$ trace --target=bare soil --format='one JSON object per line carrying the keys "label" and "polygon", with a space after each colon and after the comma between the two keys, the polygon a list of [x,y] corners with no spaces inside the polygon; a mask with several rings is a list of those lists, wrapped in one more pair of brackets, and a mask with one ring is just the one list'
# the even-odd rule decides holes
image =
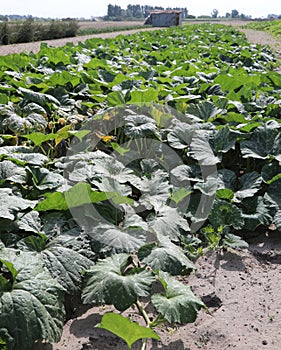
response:
{"label": "bare soil", "polygon": [[[203,299],[209,309],[209,313],[203,310],[199,312],[199,316],[195,323],[179,327],[163,327],[156,330],[161,338],[161,342],[151,341],[147,350],[227,350],[231,349],[240,350],[281,350],[281,300],[280,296],[281,284],[281,245],[280,232],[270,231],[259,235],[248,240],[250,245],[248,249],[240,251],[211,252],[197,260],[196,264],[197,270],[183,281],[192,287],[195,294]],[[48,344],[37,346],[37,349],[54,350],[108,350],[112,349],[123,350],[127,349],[125,343],[110,333],[94,327],[101,320],[102,314],[112,309],[108,307],[103,308],[84,306],[77,309],[71,318],[65,324],[62,337],[60,342],[52,345]],[[246,34],[249,41],[256,44],[269,45],[280,54],[281,50],[281,43],[266,33],[239,28]],[[24,51],[29,52],[39,51],[40,43],[29,43],[0,47],[0,55]],[[47,41],[50,46],[61,46],[68,42],[76,43],[94,37],[109,38],[122,33],[117,32],[66,39]],[[126,312],[133,320],[144,323],[135,309],[131,309]],[[137,350],[141,349],[141,343],[136,343],[132,349]],[[129,30],[121,34],[130,34],[137,30]],[[241,27],[241,22],[235,24]],[[147,312],[154,312],[148,308]]]}

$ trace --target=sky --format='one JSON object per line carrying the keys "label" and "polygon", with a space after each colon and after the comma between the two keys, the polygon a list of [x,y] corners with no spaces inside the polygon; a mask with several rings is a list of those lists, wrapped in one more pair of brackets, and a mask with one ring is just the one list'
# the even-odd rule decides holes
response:
{"label": "sky", "polygon": [[126,8],[128,4],[132,4],[149,5],[167,7],[187,7],[189,13],[196,16],[201,15],[210,15],[213,9],[219,10],[219,16],[224,16],[226,12],[230,12],[234,9],[246,15],[252,15],[253,18],[258,17],[267,17],[268,14],[281,14],[281,0],[235,0],[231,1],[223,0],[172,0],[138,0],[74,0],[14,0],[0,0],[0,15],[16,14],[23,15],[31,15],[35,17],[43,17],[60,18],[67,17],[82,18],[80,17],[88,18],[106,15],[107,11],[107,6],[109,3]]}

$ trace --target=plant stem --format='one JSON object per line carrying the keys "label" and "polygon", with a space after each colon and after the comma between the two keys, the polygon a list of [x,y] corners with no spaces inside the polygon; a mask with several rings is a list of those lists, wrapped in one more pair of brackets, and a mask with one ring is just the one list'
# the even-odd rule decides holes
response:
{"label": "plant stem", "polygon": [[139,311],[142,315],[145,320],[146,323],[148,327],[150,327],[150,323],[151,323],[147,314],[143,307],[143,306],[139,300],[137,300],[136,304],[139,310]]}
{"label": "plant stem", "polygon": [[143,340],[143,342],[141,350],[145,350],[146,348],[147,343],[147,339]]}
{"label": "plant stem", "polygon": [[[139,300],[137,300],[136,304],[140,313],[142,314],[143,318],[144,318],[148,328],[150,328],[150,323],[151,323],[147,314],[143,307],[143,306]],[[147,339],[143,339],[143,342],[141,350],[145,350],[147,345]]]}
{"label": "plant stem", "polygon": [[156,318],[151,322],[150,323],[150,327],[153,327],[158,325],[164,322],[165,322],[165,320],[161,314],[158,314]]}

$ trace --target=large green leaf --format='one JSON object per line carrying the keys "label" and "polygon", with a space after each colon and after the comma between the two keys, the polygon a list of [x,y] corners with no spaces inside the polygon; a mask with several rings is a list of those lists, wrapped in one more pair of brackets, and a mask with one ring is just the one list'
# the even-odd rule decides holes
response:
{"label": "large green leaf", "polygon": [[190,155],[199,162],[200,166],[213,166],[220,162],[220,159],[216,156],[215,155],[209,143],[208,137],[199,133],[198,133],[194,135],[194,136],[190,146],[191,150]]}
{"label": "large green leaf", "polygon": [[31,125],[30,132],[44,132],[48,125],[48,122],[45,117],[40,114],[36,113],[31,113],[25,118]]}
{"label": "large green leaf", "polygon": [[130,319],[126,318],[121,315],[113,313],[106,313],[102,318],[101,323],[95,326],[109,331],[118,336],[125,341],[130,349],[133,343],[140,339],[152,338],[153,339],[160,340],[160,337],[150,328],[142,326],[135,322],[130,321]]}
{"label": "large green leaf", "polygon": [[114,92],[110,92],[107,96],[107,102],[110,107],[115,106],[121,106],[125,104],[125,100],[124,96],[121,91],[112,91]]}
{"label": "large green leaf", "polygon": [[268,196],[274,204],[276,208],[281,208],[281,179],[279,179],[269,185],[265,196]]}
{"label": "large green leaf", "polygon": [[137,251],[140,247],[144,245],[146,241],[146,231],[144,230],[145,222],[137,215],[129,211],[126,215],[123,221],[117,225],[109,224],[111,223],[100,223],[95,226],[90,234],[92,240],[101,247],[112,252],[118,253],[119,252],[132,252]]}
{"label": "large green leaf", "polygon": [[22,112],[26,115],[30,115],[32,113],[37,113],[43,116],[46,116],[47,114],[46,110],[41,106],[38,104],[31,102],[32,103],[28,103],[22,110]]}
{"label": "large green leaf", "polygon": [[202,173],[200,167],[195,165],[187,166],[189,165],[182,164],[172,169],[170,173],[171,181],[174,186],[181,187],[189,187],[191,181],[196,182],[203,182],[202,175]]}
{"label": "large green leaf", "polygon": [[17,222],[19,229],[23,230],[27,232],[32,232],[37,234],[41,232],[41,223],[39,215],[39,213],[35,211],[31,211],[19,218]]}
{"label": "large green leaf", "polygon": [[228,233],[228,235],[227,233],[223,239],[223,245],[227,247],[229,247],[233,249],[239,249],[248,248],[249,246],[249,244],[240,237],[239,236]]}
{"label": "large green leaf", "polygon": [[139,90],[131,91],[130,95],[130,99],[129,102],[132,103],[149,103],[153,102],[158,101],[158,92],[156,89],[152,88],[148,88],[144,90]]}
{"label": "large green leaf", "polygon": [[60,103],[56,98],[51,95],[37,92],[21,87],[20,86],[19,91],[24,95],[24,99],[29,102],[33,102],[38,104],[39,105],[44,107],[47,103],[53,103],[58,106],[60,105]]}
{"label": "large green leaf", "polygon": [[127,136],[132,138],[136,138],[152,136],[156,133],[157,129],[156,123],[154,119],[151,118],[144,115],[139,115],[135,114],[137,115],[129,115],[124,117],[125,122],[125,126],[124,131]]}
{"label": "large green leaf", "polygon": [[280,130],[273,127],[267,126],[257,128],[249,138],[240,142],[241,150],[242,154],[245,158],[252,157],[252,158],[265,159],[269,158],[271,156],[280,156],[281,150],[281,135]]}
{"label": "large green leaf", "polygon": [[268,163],[264,165],[261,171],[261,175],[263,180],[264,181],[268,184],[270,184],[277,180],[281,178],[281,165],[276,162],[271,162],[273,163]]}
{"label": "large green leaf", "polygon": [[1,197],[0,206],[0,218],[4,218],[12,220],[14,220],[18,212],[23,211],[29,208],[34,208],[37,202],[35,201],[26,200],[22,198],[18,195],[15,195],[12,190],[13,189],[5,188],[0,188],[0,199]]}
{"label": "large green leaf", "polygon": [[0,183],[3,182],[8,181],[21,184],[25,183],[26,179],[26,172],[24,168],[16,165],[13,162],[6,160],[0,162]]}
{"label": "large green leaf", "polygon": [[48,80],[48,85],[53,86],[59,85],[64,86],[66,86],[69,82],[73,88],[74,87],[77,86],[80,82],[80,78],[78,74],[74,74],[74,73],[69,71],[63,70],[63,71],[52,74]]}
{"label": "large green leaf", "polygon": [[207,121],[212,118],[214,118],[214,117],[222,112],[222,110],[217,108],[212,102],[207,101],[203,101],[197,104],[190,104],[187,109],[187,111],[188,113],[197,117],[205,121]]}
{"label": "large green leaf", "polygon": [[257,193],[261,187],[262,179],[260,175],[256,172],[252,172],[244,174],[240,177],[238,191],[235,192],[235,199],[240,200],[244,198],[253,197],[255,193]]}
{"label": "large green leaf", "polygon": [[143,297],[148,296],[154,279],[155,279],[151,272],[142,269],[140,270],[133,270],[126,274],[126,270],[130,262],[130,256],[126,254],[118,254],[99,261],[97,263],[91,270],[86,271],[84,283],[85,283],[82,295],[82,301],[85,303],[91,303],[100,304],[104,303],[109,305],[113,304],[117,310],[123,311],[135,303],[139,297]]}
{"label": "large green leaf", "polygon": [[187,221],[180,213],[177,208],[173,208],[168,206],[162,206],[156,214],[157,215],[152,215],[148,217],[148,224],[156,233],[161,235],[166,236],[173,240],[178,240],[179,236],[183,233],[189,232],[190,228]]}
{"label": "large green leaf", "polygon": [[55,140],[58,136],[58,135],[53,133],[45,134],[42,133],[38,131],[39,132],[34,132],[30,134],[26,135],[21,135],[24,137],[31,140],[36,146],[40,146],[42,143],[51,140]]}
{"label": "large green leaf", "polygon": [[1,146],[0,149],[0,155],[5,155],[10,156],[16,154],[28,154],[32,152],[29,147],[23,146]]}
{"label": "large green leaf", "polygon": [[121,195],[122,196],[129,196],[132,194],[132,190],[130,186],[124,184],[119,182],[116,179],[109,177],[102,176],[99,180],[91,180],[91,185],[95,188],[102,192],[106,192],[110,193],[111,192],[115,192]]}
{"label": "large green leaf", "polygon": [[64,210],[66,210],[77,207],[92,203],[97,203],[108,200],[112,200],[115,204],[127,203],[131,204],[134,202],[132,199],[123,196],[116,192],[103,192],[93,191],[90,185],[82,182],[76,184],[67,191],[61,192],[46,193],[43,195],[47,198],[38,203],[35,209],[37,211]]}
{"label": "large green leaf", "polygon": [[250,198],[245,198],[242,202],[242,209],[243,213],[242,216],[245,222],[243,229],[254,231],[259,225],[263,225],[266,226],[270,224],[272,220],[272,216],[271,218],[269,207],[266,204],[264,198],[259,196],[255,196]]}
{"label": "large green leaf", "polygon": [[2,121],[2,126],[5,131],[9,130],[18,135],[21,135],[28,132],[28,131],[32,129],[32,123],[28,120],[26,118],[22,118],[22,117],[14,113],[9,116],[10,117],[5,118],[3,122]]}
{"label": "large green leaf", "polygon": [[197,127],[199,126],[190,124],[184,123],[177,123],[177,124],[167,136],[167,139],[171,147],[178,149],[183,149],[189,147],[194,136],[195,131],[199,128]]}
{"label": "large green leaf", "polygon": [[189,269],[193,269],[195,268],[193,264],[187,257],[179,246],[173,244],[169,238],[158,234],[157,237],[159,242],[150,244],[141,248],[138,252],[138,256],[140,260],[144,263],[148,265],[154,270],[159,270],[167,272],[173,275],[178,275],[184,272]]}
{"label": "large green leaf", "polygon": [[34,186],[38,189],[42,191],[45,190],[49,190],[57,188],[64,183],[64,178],[59,174],[49,170],[45,168],[35,167],[29,167],[28,169],[32,177],[32,179]]}
{"label": "large green leaf", "polygon": [[203,195],[207,196],[211,196],[215,195],[218,187],[217,178],[217,176],[213,175],[209,175],[211,176],[207,176],[206,180],[203,182],[199,182],[194,185],[194,189],[198,189]]}
{"label": "large green leaf", "polygon": [[238,230],[242,228],[244,224],[244,220],[242,215],[242,211],[236,206],[235,205],[224,200],[216,199],[214,202],[211,212],[208,217],[208,219],[215,229],[217,229],[221,226],[231,226]]}
{"label": "large green leaf", "polygon": [[[42,253],[44,261],[44,265],[49,271],[53,278],[57,280],[66,290],[70,294],[78,294],[81,290],[81,279],[83,271],[90,268],[93,263],[86,257],[77,251],[84,243],[81,237],[74,238],[66,235],[62,235],[50,242],[46,247]],[[90,247],[88,244],[88,248],[90,251]]]}
{"label": "large green leaf", "polygon": [[[87,249],[90,253],[91,251],[89,239],[80,234],[79,231],[72,230],[72,231],[57,233],[57,236],[53,237],[54,233],[53,231],[51,234],[47,231],[48,236],[42,233],[41,233],[36,236],[29,236],[22,239],[17,243],[17,247],[24,251],[33,251],[41,254],[44,262],[44,267],[48,269],[51,276],[58,281],[69,294],[79,294],[81,286],[82,271],[89,268],[93,264],[87,257],[88,254]],[[42,230],[37,221],[36,223],[29,222],[29,227],[20,226],[29,232],[34,226],[34,233],[37,227],[37,232],[47,230],[45,225]],[[30,213],[38,214],[35,211]],[[27,219],[27,214],[23,219]],[[52,229],[56,229],[54,225]],[[61,218],[57,217],[58,221]]]}
{"label": "large green leaf", "polygon": [[169,274],[164,272],[159,272],[159,279],[164,288],[165,292],[162,294],[156,294],[152,295],[152,302],[156,309],[168,322],[173,324],[178,323],[182,324],[195,322],[197,314],[200,309],[205,306],[203,302],[195,296],[191,290],[191,288],[183,284],[174,278],[172,278]]}
{"label": "large green leaf", "polygon": [[134,186],[138,188],[141,193],[141,195],[139,199],[138,204],[143,205],[146,209],[150,209],[154,208],[157,211],[165,204],[170,196],[170,190],[171,186],[168,181],[167,177],[167,173],[161,170],[157,170],[151,174],[150,173],[150,177],[144,177],[134,182]]}
{"label": "large green leaf", "polygon": [[230,149],[234,149],[235,148],[236,140],[239,136],[238,132],[231,131],[228,127],[224,127],[216,131],[209,137],[208,141],[214,153],[221,158],[221,154],[224,153],[228,152]]}
{"label": "large green leaf", "polygon": [[35,340],[43,339],[51,342],[55,342],[59,341],[61,336],[64,318],[63,298],[64,292],[62,287],[45,271],[41,257],[32,253],[21,252],[10,249],[6,249],[5,251],[1,251],[1,255],[8,258],[12,262],[18,273],[11,290],[3,293],[0,298],[0,328],[6,328],[15,341],[14,349],[30,350]]}
{"label": "large green leaf", "polygon": [[89,180],[93,178],[98,178],[103,179],[101,178],[108,177],[114,179],[121,183],[125,183],[131,180],[137,178],[133,174],[132,170],[126,167],[120,162],[113,157],[107,156],[103,158],[98,158],[94,160],[94,164],[89,164],[84,161],[79,162],[75,164],[73,171],[70,173],[69,178],[72,181],[80,182],[82,181]]}
{"label": "large green leaf", "polygon": [[21,165],[25,165],[27,164],[32,165],[43,166],[49,159],[45,155],[38,153],[13,153],[11,154],[9,153],[6,155],[8,159],[9,159],[15,163],[17,163]]}
{"label": "large green leaf", "polygon": [[218,171],[218,188],[223,189],[229,189],[234,191],[236,187],[237,177],[234,171],[227,169],[222,169]]}

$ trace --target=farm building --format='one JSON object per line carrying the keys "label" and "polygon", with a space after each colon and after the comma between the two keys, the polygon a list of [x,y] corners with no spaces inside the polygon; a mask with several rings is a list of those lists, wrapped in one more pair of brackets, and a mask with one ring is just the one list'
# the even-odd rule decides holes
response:
{"label": "farm building", "polygon": [[148,17],[146,19],[144,24],[146,25],[150,24],[154,27],[163,27],[178,26],[182,24],[182,12],[180,11],[170,10],[167,10],[163,11],[152,11]]}

